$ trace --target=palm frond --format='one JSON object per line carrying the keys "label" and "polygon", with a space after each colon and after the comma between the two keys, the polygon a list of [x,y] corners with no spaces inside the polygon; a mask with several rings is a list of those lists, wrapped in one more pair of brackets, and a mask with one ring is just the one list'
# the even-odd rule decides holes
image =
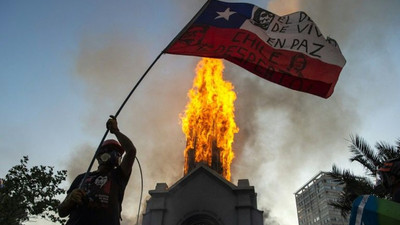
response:
{"label": "palm frond", "polygon": [[332,166],[332,170],[331,172],[327,172],[327,174],[333,178],[335,182],[337,182],[341,184],[345,184],[345,182],[355,176],[354,175],[350,170],[345,170],[339,169],[335,164]]}
{"label": "palm frond", "polygon": [[376,169],[377,167],[380,163],[381,162],[378,156],[375,152],[361,136],[355,135],[356,136],[351,136],[351,141],[350,150],[353,154],[353,155],[350,159],[351,163],[355,161],[359,163],[363,166],[365,167],[368,172],[369,175],[374,176],[376,173]]}
{"label": "palm frond", "polygon": [[400,152],[398,149],[399,146],[394,146],[382,141],[378,142],[377,142],[375,146],[378,151],[378,154],[381,159],[381,163],[382,163],[387,160],[399,157],[400,156]]}
{"label": "palm frond", "polygon": [[[369,177],[362,177],[356,176],[349,170],[344,170],[339,168],[335,165],[332,166],[332,171],[327,173],[330,176],[337,182],[343,185],[343,190],[335,201],[330,201],[329,205],[333,206],[341,211],[342,216],[346,217],[351,211],[353,202],[359,195],[374,195],[380,198],[388,199],[390,197],[390,193],[374,188],[374,184]],[[384,161],[388,159],[400,157],[400,137],[396,143],[396,147],[383,142],[378,142],[375,146],[376,150],[371,148],[364,139],[356,135],[351,137],[351,144],[349,147],[352,154],[350,161],[355,161],[361,164],[367,171],[369,175],[375,175],[377,167],[383,164]]]}
{"label": "palm frond", "polygon": [[368,178],[364,177],[355,176],[350,170],[344,170],[340,169],[335,165],[332,166],[332,171],[327,173],[328,175],[332,177],[334,181],[340,184],[344,185],[343,190],[340,194],[339,198],[335,201],[330,201],[328,204],[340,210],[343,217],[345,217],[350,213],[352,206],[353,201],[359,196],[369,194],[374,194],[374,184]]}
{"label": "palm frond", "polygon": [[335,164],[332,166],[332,170],[331,172],[327,172],[327,174],[333,178],[335,182],[341,182],[342,180],[342,172]]}
{"label": "palm frond", "polygon": [[334,201],[332,201],[332,200],[328,202],[329,205],[334,207],[335,208],[340,210],[342,217],[347,218],[347,217],[350,213],[352,208],[352,203],[347,202],[346,198],[342,198],[342,195],[338,200]]}

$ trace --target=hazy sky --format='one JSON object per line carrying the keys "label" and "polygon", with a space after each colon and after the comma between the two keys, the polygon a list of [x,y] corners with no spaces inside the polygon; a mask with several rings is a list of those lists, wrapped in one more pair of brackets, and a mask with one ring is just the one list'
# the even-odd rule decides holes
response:
{"label": "hazy sky", "polygon": [[[26,154],[30,157],[29,165],[52,165],[58,170],[68,169],[68,178],[63,187],[68,189],[70,181],[79,173],[86,171],[92,156],[104,133],[108,116],[115,113],[135,83],[155,58],[203,5],[205,0],[183,0],[111,1],[97,0],[51,1],[47,0],[25,1],[2,0],[0,4],[0,95],[2,126],[0,133],[0,149],[2,153],[0,168],[0,178]],[[373,146],[378,140],[393,144],[400,136],[400,65],[400,32],[398,28],[400,4],[399,0],[336,0],[249,0],[247,1],[281,15],[301,10],[306,12],[316,23],[324,35],[336,39],[347,61],[332,97],[325,99],[294,91],[263,80],[235,65],[225,61],[225,78],[233,83],[237,94],[236,109],[236,120],[240,130],[235,138],[234,149],[236,156],[232,165],[232,183],[237,184],[237,179],[248,178],[258,194],[258,205],[269,217],[265,224],[297,225],[295,199],[293,193],[320,171],[328,171],[334,163],[341,167],[360,169],[349,163],[348,139],[351,134],[359,134]],[[120,129],[132,139],[137,148],[144,175],[144,198],[148,197],[148,190],[154,189],[157,182],[165,182],[170,186],[183,176],[185,138],[179,125],[179,114],[183,112],[187,99],[186,95],[195,76],[194,69],[200,58],[187,56],[163,55],[136,91],[119,116]],[[136,220],[140,187],[139,167],[135,166],[126,194],[123,215],[125,224]],[[41,221],[29,224],[45,224]]]}

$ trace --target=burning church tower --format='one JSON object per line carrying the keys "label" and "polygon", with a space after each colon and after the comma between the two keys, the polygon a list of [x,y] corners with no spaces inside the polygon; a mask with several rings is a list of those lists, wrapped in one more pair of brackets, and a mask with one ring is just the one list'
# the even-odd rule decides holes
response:
{"label": "burning church tower", "polygon": [[232,84],[223,80],[222,76],[223,66],[222,61],[218,59],[203,58],[196,68],[197,74],[193,86],[188,95],[190,100],[182,117],[182,129],[186,136],[187,142],[184,154],[185,160],[184,177],[170,187],[163,183],[158,183],[155,189],[148,192],[151,196],[147,203],[146,211],[143,216],[143,225],[263,225],[263,212],[257,209],[257,200],[254,187],[249,185],[249,181],[245,179],[238,180],[237,186],[230,182],[231,177],[230,166],[234,156],[232,146],[234,134],[239,132],[234,120],[234,102],[236,98]]}

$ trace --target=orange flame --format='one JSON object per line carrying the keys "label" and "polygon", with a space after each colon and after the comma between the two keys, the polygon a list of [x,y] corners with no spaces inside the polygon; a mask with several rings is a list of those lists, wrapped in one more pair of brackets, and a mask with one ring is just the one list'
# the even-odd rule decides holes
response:
{"label": "orange flame", "polygon": [[232,145],[234,138],[234,134],[239,131],[234,120],[234,102],[237,96],[233,90],[234,86],[229,82],[223,80],[223,72],[224,66],[221,59],[203,58],[198,64],[196,70],[197,77],[194,80],[192,89],[189,91],[188,96],[190,100],[186,106],[185,114],[181,116],[182,124],[182,129],[187,139],[187,145],[184,152],[185,160],[185,175],[188,171],[188,150],[195,149],[195,162],[203,162],[211,166],[213,145],[219,149],[219,157],[222,168],[222,174],[225,179],[230,180],[231,175],[230,170],[230,166],[234,156]]}

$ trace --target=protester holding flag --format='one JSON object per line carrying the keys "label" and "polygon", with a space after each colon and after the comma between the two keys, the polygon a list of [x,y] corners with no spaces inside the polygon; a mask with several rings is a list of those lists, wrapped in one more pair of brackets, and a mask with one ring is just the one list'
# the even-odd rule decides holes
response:
{"label": "protester holding flag", "polygon": [[[118,141],[110,139],[103,142],[96,154],[96,158],[99,164],[97,171],[91,172],[86,175],[82,174],[76,177],[71,186],[67,192],[67,196],[63,202],[59,205],[59,216],[64,217],[69,215],[69,219],[66,225],[119,225],[120,221],[122,208],[121,206],[123,199],[125,188],[128,182],[136,155],[136,149],[130,139],[121,132],[119,130],[116,118],[111,116],[106,125],[108,130],[117,137]],[[123,159],[121,155],[125,152]]]}

